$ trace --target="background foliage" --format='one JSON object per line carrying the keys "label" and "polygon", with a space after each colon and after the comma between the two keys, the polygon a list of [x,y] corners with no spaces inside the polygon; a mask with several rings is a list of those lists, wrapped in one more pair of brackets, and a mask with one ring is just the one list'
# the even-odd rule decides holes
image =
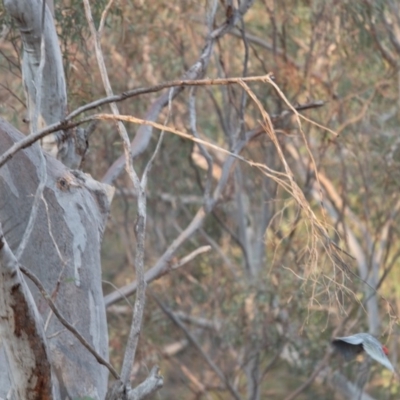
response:
{"label": "background foliage", "polygon": [[[328,350],[330,338],[339,325],[339,334],[370,330],[365,307],[367,281],[377,288],[383,341],[388,343],[394,363],[398,353],[399,266],[397,209],[399,202],[399,53],[400,25],[397,1],[256,1],[235,33],[224,37],[216,44],[206,77],[228,77],[262,75],[272,72],[278,85],[294,106],[322,100],[325,105],[301,112],[309,118],[336,132],[338,136],[305,121],[301,124],[319,173],[331,186],[319,185],[297,122],[272,86],[255,82],[251,87],[272,117],[280,145],[312,210],[327,228],[330,239],[346,252],[331,251],[329,240],[314,241],[315,234],[301,206],[274,181],[250,166],[239,162],[219,203],[204,225],[176,254],[177,260],[202,245],[212,245],[212,250],[151,284],[150,291],[179,316],[200,345],[245,397],[251,378],[248,367],[258,368],[261,398],[283,398],[305,381]],[[169,1],[119,0],[112,5],[101,41],[114,93],[176,79],[198,58],[206,37],[205,3],[191,0]],[[185,228],[202,202],[206,173],[192,143],[168,133],[151,172],[148,195],[147,266],[152,266],[175,237]],[[164,314],[150,294],[148,298],[136,372],[138,379],[145,376],[149,365],[160,363],[166,386],[159,394],[159,398],[230,398],[224,385],[182,331]],[[104,95],[81,2],[76,0],[56,2],[55,14],[67,79],[70,110]],[[197,88],[196,97],[197,127],[201,137],[229,150],[230,132],[254,129],[261,119],[259,111],[238,86]],[[117,193],[103,244],[104,292],[128,283],[133,279],[133,256],[130,244],[134,239],[135,203],[128,179],[123,175],[116,181]],[[0,69],[0,114],[24,132],[27,128],[23,121],[26,108],[21,80],[19,36],[1,8]],[[99,180],[123,150],[115,126],[103,122],[90,139],[90,151],[83,170]],[[109,308],[111,360],[117,367],[121,361],[131,313],[125,301]],[[284,168],[269,137],[262,132],[241,152],[246,159],[262,163],[279,172]],[[366,390],[375,398],[398,399],[399,385],[379,365],[373,365]],[[170,126],[190,132],[187,90],[172,103]],[[147,94],[119,104],[121,113],[141,117],[158,94]],[[298,398],[340,399],[322,377],[309,386]],[[346,364],[334,356],[328,361],[332,371],[339,370],[350,379],[357,381],[359,373],[358,362]],[[354,234],[369,272],[360,278],[359,260],[348,240]],[[155,147],[158,131],[149,149],[134,162],[137,170],[143,169]],[[107,2],[98,0],[92,4],[96,26]],[[215,151],[214,185],[225,156]],[[216,22],[225,20],[225,1],[218,6]],[[379,261],[378,280],[372,281],[374,259]],[[133,139],[137,127],[129,124],[128,131]],[[381,232],[389,225],[387,237]],[[262,250],[257,259],[256,248]]]}

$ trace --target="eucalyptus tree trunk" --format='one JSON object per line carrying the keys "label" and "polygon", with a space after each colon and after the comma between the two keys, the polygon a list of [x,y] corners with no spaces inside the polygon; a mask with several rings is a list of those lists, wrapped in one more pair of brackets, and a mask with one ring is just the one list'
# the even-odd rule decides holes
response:
{"label": "eucalyptus tree trunk", "polygon": [[[33,273],[50,296],[62,317],[78,331],[101,358],[108,360],[108,339],[106,317],[101,282],[100,245],[108,214],[112,191],[108,185],[97,183],[90,176],[69,168],[78,168],[83,154],[79,135],[84,131],[65,132],[59,131],[42,141],[43,149],[37,144],[14,155],[12,159],[0,168],[0,399],[71,399],[82,398],[105,399],[108,383],[108,369],[99,363],[70,330],[63,325],[50,308],[48,302],[32,281],[21,273],[20,266]],[[22,68],[28,106],[28,118],[32,132],[64,118],[67,110],[67,100],[61,54],[51,12],[46,8],[42,25],[42,3],[38,0],[5,0],[4,5],[20,29],[24,52]],[[24,136],[4,120],[0,120],[0,155]]]}
{"label": "eucalyptus tree trunk", "polygon": [[[108,212],[109,201],[102,186],[84,174],[73,173],[53,157],[46,155],[46,185],[39,203],[33,229],[18,261],[36,275],[52,298],[61,313],[105,359],[108,353],[108,343],[106,317],[101,285],[100,244]],[[28,369],[22,372],[23,364],[9,362],[14,358],[24,359],[26,353],[16,354],[10,349],[18,347],[18,342],[27,337],[31,338],[29,344],[34,350],[44,340],[47,350],[48,360],[38,358],[35,362],[51,362],[53,385],[57,389],[53,398],[75,398],[85,396],[104,399],[107,386],[108,372],[57,319],[36,287],[30,280],[22,276],[20,280],[28,284],[33,300],[29,305],[44,335],[34,332],[25,318],[17,319],[21,298],[11,296],[10,302],[16,305],[15,315],[9,315],[7,310],[0,308],[2,317],[7,311],[7,318],[0,320],[0,332],[5,350],[0,357],[0,397],[6,397],[12,381],[17,386],[23,383],[20,375],[25,375],[28,380],[35,380],[35,370]],[[18,153],[0,169],[0,217],[6,241],[13,253],[17,254],[29,220],[40,178],[41,159],[39,155],[41,148],[35,147]],[[0,121],[0,151],[3,152],[23,136],[8,123]],[[2,286],[7,285],[4,278],[5,263],[1,259]],[[32,398],[29,389],[25,396],[17,396],[16,399]],[[13,331],[4,338],[4,331]],[[0,296],[7,296],[2,289]]]}

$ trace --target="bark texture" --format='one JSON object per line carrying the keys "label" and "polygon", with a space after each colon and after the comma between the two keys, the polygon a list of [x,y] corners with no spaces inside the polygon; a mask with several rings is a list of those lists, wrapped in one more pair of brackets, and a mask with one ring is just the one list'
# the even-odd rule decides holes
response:
{"label": "bark texture", "polygon": [[39,398],[44,400],[60,398],[53,394],[53,385],[52,370],[48,355],[47,346],[42,320],[39,315],[29,290],[19,269],[17,261],[6,242],[0,224],[0,308],[1,312],[0,325],[0,333],[3,339],[8,364],[10,368],[13,391],[13,396],[20,399],[34,400]]}
{"label": "bark texture", "polygon": [[[80,332],[104,358],[108,359],[108,340],[105,310],[101,284],[100,245],[109,209],[109,199],[106,192],[107,187],[95,181],[83,173],[73,173],[53,157],[46,155],[47,173],[46,184],[36,217],[34,227],[19,262],[35,274],[41,281],[61,312]],[[97,399],[104,399],[107,388],[108,370],[103,366],[99,365],[95,359],[57,319],[50,310],[46,302],[33,284],[25,278],[44,323],[51,363],[58,379],[59,392],[61,399],[87,396]],[[0,221],[3,227],[5,238],[11,249],[15,253],[27,226],[35,193],[39,184],[40,168],[40,159],[37,146],[19,152],[6,164],[0,170]],[[4,152],[16,141],[24,136],[4,120],[0,120],[0,153]],[[6,397],[9,388],[11,369],[3,353],[0,357],[0,397]]]}
{"label": "bark texture", "polygon": [[[67,98],[65,78],[61,52],[51,10],[46,6],[43,30],[42,32],[42,2],[38,0],[4,0],[4,5],[7,11],[13,18],[20,32],[23,46],[22,71],[25,90],[27,99],[28,113],[27,119],[31,125],[34,119],[38,89],[40,90],[40,102],[37,125],[38,130],[57,122],[63,120],[67,113]],[[70,168],[78,168],[87,149],[87,132],[79,127],[70,131],[59,131],[45,137],[41,140],[43,148]],[[39,79],[39,67],[42,57],[44,58],[43,79]],[[41,51],[41,42],[42,34],[44,39],[44,55]]]}

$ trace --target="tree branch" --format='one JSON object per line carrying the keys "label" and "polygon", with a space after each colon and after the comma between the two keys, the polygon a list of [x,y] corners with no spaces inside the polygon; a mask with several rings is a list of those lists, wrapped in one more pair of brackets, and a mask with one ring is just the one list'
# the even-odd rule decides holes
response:
{"label": "tree branch", "polygon": [[70,331],[79,341],[96,359],[100,364],[105,366],[111,373],[115,379],[120,379],[119,375],[112,365],[99,354],[87,341],[74,326],[67,321],[60,312],[50,296],[47,292],[42,284],[38,278],[30,271],[26,268],[22,266],[18,267],[36,286],[39,290],[51,309],[58,319],[66,329]]}
{"label": "tree branch", "polygon": [[[124,385],[128,384],[130,379],[131,371],[134,361],[141,328],[145,302],[145,295],[146,283],[144,277],[144,254],[145,238],[146,216],[146,204],[145,185],[146,175],[145,173],[141,183],[133,167],[129,137],[122,121],[117,120],[117,126],[124,145],[124,165],[134,187],[138,194],[137,203],[138,207],[137,212],[137,219],[135,231],[136,235],[136,255],[135,260],[136,274],[138,282],[136,297],[134,306],[131,326],[124,357],[121,373],[121,380]],[[84,5],[87,21],[94,41],[96,56],[104,87],[108,96],[112,96],[113,94],[105,64],[100,42],[100,36],[96,30],[91,13],[90,5],[88,0],[84,0]],[[111,108],[114,116],[119,116],[119,111],[115,103],[110,103]]]}
{"label": "tree branch", "polygon": [[[94,117],[89,117],[77,122],[72,122],[76,117],[84,112],[94,109],[100,106],[120,101],[143,94],[155,92],[168,88],[175,87],[197,86],[238,84],[239,80],[246,82],[257,82],[264,81],[268,75],[259,76],[244,78],[211,79],[195,80],[181,80],[166,82],[166,83],[146,88],[135,89],[117,96],[109,96],[103,99],[98,100],[81,107],[76,110],[63,119],[27,136],[18,142],[14,144],[0,156],[0,168],[20,150],[28,147],[37,141],[50,134],[57,131],[70,129],[82,124],[97,119]],[[149,119],[149,125],[156,126]],[[147,121],[144,119],[137,119],[137,121]],[[170,97],[167,92],[167,99]]]}
{"label": "tree branch", "polygon": [[154,366],[146,380],[136,387],[137,388],[131,389],[128,384],[128,387],[120,381],[115,382],[111,387],[107,393],[105,400],[139,400],[144,399],[159,390],[163,385],[163,377],[159,373],[159,368],[156,366]]}
{"label": "tree branch", "polygon": [[[197,212],[189,224],[171,244],[153,267],[146,272],[146,280],[150,281],[155,279],[167,269],[173,255],[180,246],[195,232],[200,228],[207,214],[203,206]],[[238,155],[249,141],[258,133],[256,131],[246,132],[246,138],[237,143],[236,147],[232,153],[226,151],[229,155],[226,160],[222,169],[221,177],[214,191],[209,212],[211,212],[226,185],[230,171],[236,158],[240,158]],[[132,282],[116,291],[111,293],[105,297],[106,306],[113,304],[125,296],[131,295],[136,289],[136,282]]]}
{"label": "tree branch", "polygon": [[163,305],[161,301],[149,290],[149,292],[158,305],[165,314],[183,331],[189,341],[196,349],[210,367],[217,375],[226,386],[228,390],[231,394],[236,400],[241,400],[241,396],[233,386],[223,372],[212,360],[208,354],[206,354],[198,342],[188,330],[178,317],[167,307]]}
{"label": "tree branch", "polygon": [[[232,13],[221,26],[210,32],[208,36],[199,58],[184,74],[184,78],[195,79],[202,77],[205,73],[213,50],[214,43],[223,36],[234,28],[237,22],[241,20],[255,0],[241,1],[239,9]],[[138,130],[131,144],[132,151],[132,156],[134,157],[142,153],[148,147],[152,133],[152,126],[141,126]],[[169,96],[165,94],[157,99],[150,107],[145,115],[145,119],[149,121],[155,121],[161,111],[168,103]],[[107,183],[112,183],[120,173],[124,164],[123,156],[122,156],[114,162],[101,181]],[[182,91],[183,87],[174,88],[171,94],[172,100]],[[208,15],[209,21],[214,19],[216,8],[215,6],[209,10]]]}

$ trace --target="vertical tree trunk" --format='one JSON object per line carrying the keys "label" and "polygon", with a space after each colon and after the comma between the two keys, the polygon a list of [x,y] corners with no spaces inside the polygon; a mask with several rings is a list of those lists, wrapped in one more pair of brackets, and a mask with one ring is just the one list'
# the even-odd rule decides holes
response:
{"label": "vertical tree trunk", "polygon": [[[46,185],[39,206],[32,233],[19,261],[39,278],[61,312],[70,323],[74,325],[102,356],[107,359],[108,355],[108,340],[106,318],[101,283],[100,254],[100,245],[109,207],[109,202],[103,185],[92,180],[88,175],[73,173],[51,156],[46,156],[47,172]],[[99,364],[95,359],[57,319],[50,310],[46,302],[33,284],[26,278],[38,309],[43,318],[45,333],[47,337],[51,362],[57,375],[61,399],[88,396],[98,399],[104,399],[107,387],[108,370]],[[0,218],[7,243],[15,254],[19,246],[29,219],[34,196],[39,183],[40,159],[37,146],[17,153],[9,162],[0,169]],[[21,134],[5,121],[0,120],[0,154],[17,140],[23,138]],[[9,366],[3,355],[0,364],[0,382],[7,382],[5,375],[10,373]],[[6,397],[8,387],[0,386],[0,397]]]}

